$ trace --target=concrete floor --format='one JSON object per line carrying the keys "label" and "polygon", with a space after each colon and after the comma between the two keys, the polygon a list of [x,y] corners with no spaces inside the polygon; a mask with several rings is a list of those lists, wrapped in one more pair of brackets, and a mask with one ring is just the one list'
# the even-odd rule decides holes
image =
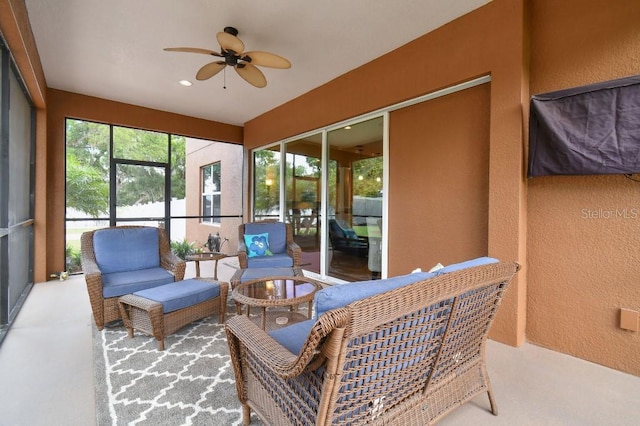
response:
{"label": "concrete floor", "polygon": [[[66,281],[52,281],[35,285],[0,348],[0,382],[2,389],[0,400],[0,426],[87,426],[95,424],[91,312],[83,277],[75,276]],[[497,418],[490,413],[487,395],[481,395],[442,420],[439,425],[617,425],[640,425],[640,377],[633,376],[529,344],[516,348],[489,341],[487,348],[488,367],[499,411]],[[219,278],[228,280],[234,271],[232,258],[220,261]],[[212,275],[213,262],[203,262],[201,266],[203,275]],[[191,261],[187,269],[187,278],[195,275]]]}

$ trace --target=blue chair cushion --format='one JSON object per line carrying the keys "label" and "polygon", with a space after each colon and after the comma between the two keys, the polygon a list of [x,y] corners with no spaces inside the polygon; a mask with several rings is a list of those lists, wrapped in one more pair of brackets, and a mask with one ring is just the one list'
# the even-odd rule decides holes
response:
{"label": "blue chair cushion", "polygon": [[312,328],[315,323],[314,319],[307,320],[278,329],[269,332],[268,334],[275,340],[294,354],[299,354],[302,347],[306,341]]}
{"label": "blue chair cushion", "polygon": [[251,234],[244,234],[245,245],[247,249],[247,254],[249,258],[264,256],[272,256],[273,254],[269,248],[268,237],[268,233],[264,233],[255,235]]}
{"label": "blue chair cushion", "polygon": [[152,300],[163,304],[163,313],[168,313],[192,306],[205,301],[220,296],[220,284],[216,282],[212,283],[194,279],[183,280],[164,285],[135,292],[132,294]]}
{"label": "blue chair cushion", "polygon": [[250,235],[254,235],[266,233],[268,234],[268,243],[270,251],[274,254],[277,254],[286,252],[287,245],[286,236],[286,224],[282,222],[274,222],[258,223],[252,222],[245,224],[244,233]]}
{"label": "blue chair cushion", "polygon": [[293,258],[291,257],[285,252],[285,253],[274,254],[270,256],[266,256],[250,257],[247,260],[247,268],[268,268],[293,267]]}
{"label": "blue chair cushion", "polygon": [[116,272],[108,274],[102,274],[103,294],[103,298],[108,298],[120,296],[133,293],[137,291],[146,289],[174,282],[176,277],[164,269],[160,267],[146,269],[133,271],[120,272]]}
{"label": "blue chair cushion", "polygon": [[108,274],[118,272],[141,270],[160,266],[159,247],[159,240],[157,228],[116,228],[114,229],[104,229],[96,231],[93,238],[94,250],[97,265],[103,274]]}
{"label": "blue chair cushion", "polygon": [[250,280],[261,278],[279,276],[294,276],[294,270],[290,267],[282,267],[278,268],[255,268],[245,269],[242,274],[240,281],[243,283]]}

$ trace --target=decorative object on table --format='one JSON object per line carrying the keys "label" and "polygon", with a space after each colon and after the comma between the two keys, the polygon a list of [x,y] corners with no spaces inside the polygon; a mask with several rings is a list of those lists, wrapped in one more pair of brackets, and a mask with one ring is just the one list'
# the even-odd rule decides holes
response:
{"label": "decorative object on table", "polygon": [[[186,47],[164,48],[165,51],[193,53],[208,55],[220,58],[221,59],[206,64],[200,68],[196,75],[196,80],[205,80],[210,78],[222,71],[228,66],[233,67],[240,77],[255,87],[262,88],[266,86],[267,82],[265,76],[257,67],[258,66],[281,69],[287,69],[291,67],[291,63],[285,58],[269,52],[261,51],[256,51],[244,52],[244,43],[237,37],[238,33],[237,29],[233,27],[225,27],[223,32],[219,32],[216,37],[221,49],[221,52],[200,48]],[[226,89],[226,83],[223,87]]]}
{"label": "decorative object on table", "polygon": [[207,243],[205,244],[209,251],[217,253],[220,252],[221,244],[221,238],[218,231],[215,236],[210,233],[208,236]]}

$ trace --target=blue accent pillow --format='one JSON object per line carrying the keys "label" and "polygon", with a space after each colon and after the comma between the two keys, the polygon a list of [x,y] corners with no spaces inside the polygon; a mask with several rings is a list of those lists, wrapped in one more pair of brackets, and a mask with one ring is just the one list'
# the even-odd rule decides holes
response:
{"label": "blue accent pillow", "polygon": [[269,250],[268,233],[263,233],[261,234],[252,235],[246,234],[244,236],[245,244],[247,248],[247,253],[249,258],[253,257],[264,256],[270,256],[274,254]]}

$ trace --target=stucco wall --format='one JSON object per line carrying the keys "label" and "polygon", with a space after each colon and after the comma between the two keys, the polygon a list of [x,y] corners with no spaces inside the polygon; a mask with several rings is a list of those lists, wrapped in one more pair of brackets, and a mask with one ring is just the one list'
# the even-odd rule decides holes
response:
{"label": "stucco wall", "polygon": [[203,223],[198,219],[187,219],[186,224],[186,237],[188,241],[195,241],[202,247],[209,235],[219,233],[221,237],[230,239],[222,247],[222,253],[233,254],[237,251],[238,235],[238,227],[242,222],[243,200],[242,188],[244,151],[242,146],[232,145],[225,143],[187,138],[186,161],[186,192],[187,196],[186,213],[189,217],[200,215],[202,206],[200,193],[202,193],[201,167],[220,161],[221,173],[221,216],[236,216],[232,218],[228,217],[220,219],[220,224]]}
{"label": "stucco wall", "polygon": [[[640,185],[621,176],[556,177],[532,178],[528,182],[528,316],[526,332],[527,340],[540,345],[640,376],[640,333],[619,329],[619,307],[640,310]],[[633,75],[640,74],[640,1],[562,0],[534,0],[531,9],[531,93],[536,94]]]}
{"label": "stucco wall", "polygon": [[[525,266],[509,289],[492,328],[491,337],[505,343],[519,345],[524,341],[526,292],[525,244],[526,240],[523,132],[522,102],[527,97],[525,36],[525,9],[523,0],[496,0],[456,20],[251,121],[245,123],[244,138],[246,148],[256,147],[385,107],[484,75],[491,75],[488,133],[489,143],[488,161],[489,165],[488,176],[489,187],[486,222],[487,253],[497,258],[519,262]],[[407,223],[402,213],[433,202],[426,193],[414,199],[392,204],[389,214],[389,254],[389,271],[407,270],[403,260],[412,257],[415,249],[394,236],[410,232],[412,224]],[[392,153],[417,147],[411,141],[419,140],[424,136],[420,130],[411,135],[407,134],[390,149]],[[390,156],[391,170],[398,168],[397,158]],[[406,66],[407,58],[411,58],[411,64]]]}

